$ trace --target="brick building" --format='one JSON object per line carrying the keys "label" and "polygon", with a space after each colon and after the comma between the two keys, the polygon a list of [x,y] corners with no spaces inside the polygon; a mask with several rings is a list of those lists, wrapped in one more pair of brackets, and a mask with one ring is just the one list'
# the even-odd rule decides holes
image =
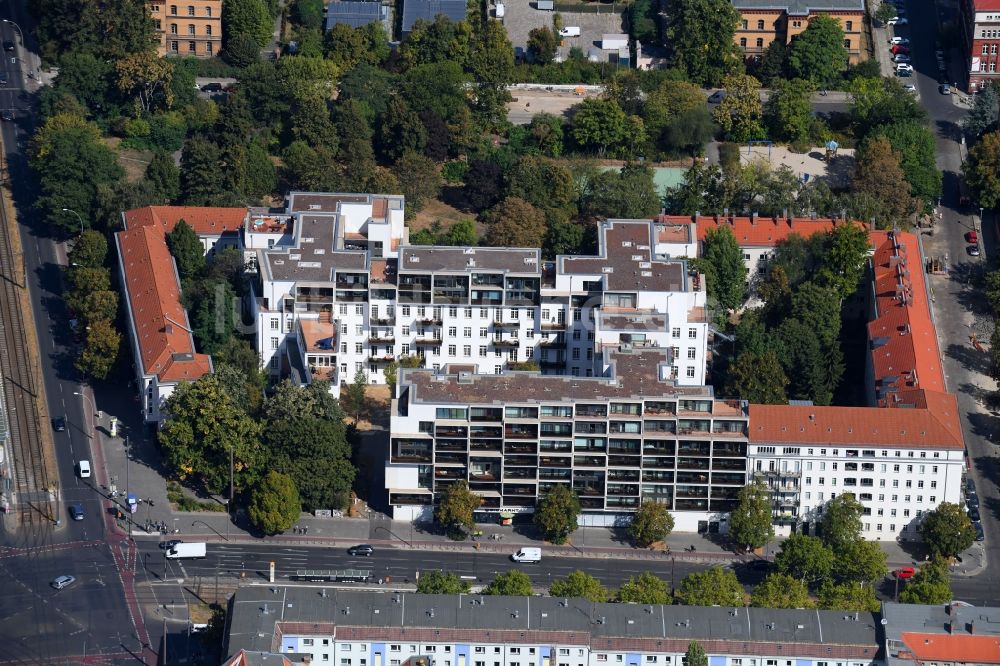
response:
{"label": "brick building", "polygon": [[[863,0],[790,0],[783,3],[772,0],[734,0],[733,4],[742,16],[735,35],[736,43],[741,47],[748,58],[760,57],[772,42],[779,40],[786,45],[807,28],[810,20],[817,15],[826,14],[838,20],[845,34],[845,43],[851,64],[867,58],[862,46],[865,9]],[[989,0],[996,3],[1000,0]]]}
{"label": "brick building", "polygon": [[968,92],[976,92],[988,83],[997,79],[998,74],[997,70],[1000,57],[1000,0],[960,0],[961,24],[959,32],[962,39],[962,47],[967,56]]}
{"label": "brick building", "polygon": [[158,49],[159,55],[179,55],[206,58],[218,55],[222,49],[222,0],[180,0],[150,0],[149,4],[159,44]]}

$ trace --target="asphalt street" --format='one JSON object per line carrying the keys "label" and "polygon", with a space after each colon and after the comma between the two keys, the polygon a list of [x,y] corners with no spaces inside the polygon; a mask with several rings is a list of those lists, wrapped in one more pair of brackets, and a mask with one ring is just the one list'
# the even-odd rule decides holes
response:
{"label": "asphalt street", "polygon": [[[667,581],[678,582],[689,573],[706,568],[704,563],[674,561],[666,555],[660,561],[608,560],[589,558],[550,557],[535,564],[515,563],[506,555],[459,552],[427,552],[405,549],[379,548],[372,557],[351,557],[344,549],[279,547],[264,545],[258,546],[239,544],[209,544],[206,558],[193,560],[166,560],[155,542],[141,544],[139,555],[144,572],[151,580],[212,579],[217,575],[223,579],[236,580],[244,573],[248,581],[258,581],[267,579],[270,563],[275,562],[276,579],[288,581],[298,570],[368,569],[374,579],[391,577],[392,582],[415,582],[418,571],[442,570],[473,578],[484,585],[498,573],[514,569],[526,572],[537,587],[547,587],[552,581],[563,577],[575,570],[582,570],[596,577],[609,587],[618,587],[630,577],[649,571]],[[763,572],[749,565],[736,565],[734,569],[743,584],[753,586],[761,580]]]}

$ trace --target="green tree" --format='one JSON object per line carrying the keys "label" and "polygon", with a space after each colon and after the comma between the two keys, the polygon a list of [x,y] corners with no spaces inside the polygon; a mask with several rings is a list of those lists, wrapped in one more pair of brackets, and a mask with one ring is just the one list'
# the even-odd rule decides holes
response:
{"label": "green tree", "polygon": [[161,151],[157,151],[146,169],[145,176],[164,204],[169,204],[176,200],[180,193],[180,173],[171,156]]}
{"label": "green tree", "polygon": [[354,416],[355,423],[357,423],[367,411],[366,394],[368,379],[367,374],[360,367],[355,374],[352,383],[347,386],[347,401]]}
{"label": "green tree", "polygon": [[966,182],[974,194],[979,205],[985,208],[994,209],[1000,206],[1000,132],[994,131],[982,135],[979,140],[969,151],[967,160],[963,165],[963,174]]}
{"label": "green tree", "polygon": [[763,138],[764,132],[761,122],[763,113],[760,98],[760,82],[752,76],[743,74],[735,74],[726,77],[723,84],[728,94],[715,109],[713,116],[725,134],[728,140],[740,143],[753,139]]}
{"label": "green tree", "polygon": [[787,402],[787,388],[789,381],[776,354],[772,350],[760,355],[750,352],[740,354],[727,370],[726,393],[749,401],[755,404],[783,404]]}
{"label": "green tree", "polygon": [[248,33],[241,33],[230,36],[227,40],[226,46],[223,52],[223,56],[226,61],[236,67],[245,68],[259,61],[261,50],[256,36]]}
{"label": "green tree", "polygon": [[686,652],[684,659],[685,666],[708,666],[709,660],[702,646],[696,641],[691,641]]}
{"label": "green tree", "polygon": [[928,562],[924,564],[910,580],[906,581],[905,586],[898,596],[901,603],[935,605],[948,603],[954,598],[951,587],[947,560],[941,557],[935,557]]}
{"label": "green tree", "polygon": [[861,518],[864,508],[852,493],[843,492],[827,503],[824,508],[822,522],[822,540],[836,554],[846,552],[847,548],[861,539],[862,525]]}
{"label": "green tree", "polygon": [[925,515],[918,528],[920,534],[928,549],[933,555],[947,558],[961,553],[973,544],[975,537],[975,530],[967,513],[954,503],[943,502],[936,508]]}
{"label": "green tree", "polygon": [[276,191],[277,187],[277,170],[269,154],[260,141],[252,141],[249,146],[247,152],[247,170],[246,193],[260,199],[267,196]]}
{"label": "green tree", "polygon": [[819,281],[836,289],[841,300],[846,299],[856,291],[865,271],[870,245],[868,233],[861,225],[839,225],[829,235],[828,248],[823,258],[819,273]]}
{"label": "green tree", "polygon": [[788,394],[791,399],[806,399],[820,405],[828,405],[832,403],[833,393],[843,372],[843,357],[839,346],[825,347],[808,325],[795,318],[789,318],[782,322],[772,339],[779,348],[779,357],[790,380]]}
{"label": "green tree", "polygon": [[332,121],[328,103],[321,90],[312,88],[302,88],[293,99],[288,124],[293,140],[301,140],[313,147],[324,147],[335,153],[337,145],[337,139],[336,130]]}
{"label": "green tree", "polygon": [[264,432],[264,442],[270,453],[270,467],[290,476],[298,489],[304,509],[311,512],[320,509],[342,510],[347,508],[356,471],[351,462],[351,449],[346,440],[344,422],[313,417],[269,423]]}
{"label": "green tree", "polygon": [[840,295],[834,287],[822,286],[812,281],[805,281],[791,295],[791,316],[812,330],[824,351],[836,347],[841,328],[841,304]]}
{"label": "green tree", "polygon": [[[852,179],[852,188],[855,192],[866,195],[878,204],[874,207],[877,228],[889,228],[904,221],[911,208],[910,188],[901,166],[901,159],[899,153],[893,150],[889,140],[882,136],[876,136],[865,140],[858,151],[855,168]],[[975,149],[970,150],[970,160]]]}
{"label": "green tree", "polygon": [[506,121],[507,105],[511,98],[506,86],[514,82],[514,52],[503,24],[496,20],[487,20],[484,25],[473,31],[470,47],[469,69],[475,78],[474,97],[474,109],[477,117],[485,128],[494,129],[500,126]]}
{"label": "green tree", "polygon": [[780,550],[774,559],[778,572],[789,575],[810,586],[829,579],[833,569],[835,557],[833,551],[819,538],[801,534],[793,534],[782,543]]}
{"label": "green tree", "polygon": [[[962,126],[970,137],[977,138],[990,129],[995,129],[1000,109],[1000,92],[994,84],[990,83],[979,90],[974,97],[972,107],[962,122]],[[59,75],[62,76],[62,70]]]}
{"label": "green tree", "polygon": [[919,121],[912,120],[904,122],[894,123],[876,130],[875,134],[886,137],[889,141],[892,149],[900,155],[900,165],[913,196],[921,198],[925,203],[929,203],[942,194],[942,172],[936,168],[936,152],[935,137],[929,128]]}
{"label": "green tree", "polygon": [[205,250],[199,238],[190,225],[182,218],[168,236],[168,244],[177,264],[178,272],[183,280],[191,279],[198,275],[205,266]]}
{"label": "green tree", "polygon": [[225,41],[227,48],[235,37],[239,35],[248,35],[253,37],[258,48],[262,48],[268,44],[272,38],[273,22],[264,0],[227,0],[223,7],[222,15]]}
{"label": "green tree", "polygon": [[471,587],[470,583],[461,579],[456,573],[439,570],[422,571],[417,583],[416,592],[420,594],[448,594],[453,595],[470,593]]}
{"label": "green tree", "polygon": [[649,572],[644,572],[638,576],[630,576],[627,581],[623,583],[617,594],[617,601],[624,603],[655,604],[667,605],[671,603],[671,592],[666,582]]}
{"label": "green tree", "polygon": [[870,583],[885,576],[887,572],[886,561],[888,557],[877,542],[858,540],[848,544],[836,553],[834,569],[837,579],[844,582]]}
{"label": "green tree", "polygon": [[551,28],[547,26],[543,26],[529,31],[527,45],[527,49],[536,64],[542,65],[546,65],[552,62],[558,50],[558,39]]}
{"label": "green tree", "polygon": [[544,240],[546,231],[544,214],[528,202],[516,197],[508,197],[484,215],[488,228],[483,244],[495,247],[521,247],[532,248],[541,247]]}
{"label": "green tree", "polygon": [[898,14],[896,6],[890,2],[881,2],[874,15],[875,19],[884,25],[889,20],[896,17]]}
{"label": "green tree", "polygon": [[653,179],[653,169],[643,164],[628,163],[619,170],[603,171],[588,179],[581,197],[581,213],[597,218],[614,218],[639,219],[653,217],[660,210],[660,198]]}
{"label": "green tree", "polygon": [[772,573],[767,576],[754,590],[751,596],[751,605],[755,607],[784,609],[813,608],[813,603],[809,595],[808,587],[800,580],[789,575],[778,573]]}
{"label": "green tree", "polygon": [[708,606],[716,605],[725,606],[744,606],[745,593],[734,572],[730,569],[715,566],[705,570],[693,572],[682,579],[680,585],[676,591],[676,596],[679,603],[687,605]]}
{"label": "green tree", "polygon": [[181,193],[181,201],[187,205],[206,206],[216,203],[224,196],[221,152],[217,144],[201,136],[194,136],[185,143],[181,158],[181,173],[180,177]]}
{"label": "green tree", "polygon": [[765,50],[759,62],[752,73],[760,80],[765,87],[772,87],[776,82],[788,80],[788,46],[780,40],[773,40]]}
{"label": "green tree", "polygon": [[868,78],[861,77],[851,80],[848,87],[852,100],[851,115],[857,141],[866,138],[869,133],[882,126],[894,123],[900,123],[912,120],[926,122],[928,116],[916,96],[906,94],[898,80],[880,77]]}
{"label": "green tree", "polygon": [[115,60],[115,79],[118,90],[126,98],[133,98],[137,111],[147,114],[157,108],[170,108],[173,103],[173,94],[171,84],[174,69],[174,65],[164,58],[160,58],[150,52],[136,52]]}
{"label": "green tree", "polygon": [[560,157],[563,151],[564,132],[562,119],[558,116],[542,112],[534,115],[528,129],[534,144],[543,155],[554,158]]}
{"label": "green tree", "polygon": [[418,154],[423,152],[427,143],[427,134],[418,114],[412,109],[407,101],[397,94],[390,99],[385,112],[381,117],[380,128],[376,143],[379,154],[384,161],[390,163],[395,162],[408,153]]}
{"label": "green tree", "polygon": [[515,570],[511,570],[496,575],[492,581],[484,588],[482,593],[486,595],[509,596],[532,596],[532,586],[530,577],[522,572]]}
{"label": "green tree", "polygon": [[774,81],[771,94],[764,108],[764,118],[769,130],[769,136],[774,139],[795,142],[802,142],[808,140],[813,121],[811,102],[811,97],[814,87],[809,80],[796,79],[789,81]]}
{"label": "green tree", "polygon": [[468,484],[464,481],[458,481],[448,487],[441,499],[435,513],[435,519],[447,529],[452,531],[465,530],[471,530],[474,526],[473,513],[482,503],[482,497],[470,491]]}
{"label": "green tree", "polygon": [[645,548],[657,542],[664,541],[674,527],[674,520],[670,513],[665,505],[654,500],[643,500],[634,514],[628,529],[629,536],[638,547]]}
{"label": "green tree", "polygon": [[719,226],[706,232],[701,259],[697,261],[697,267],[705,273],[709,297],[713,299],[724,314],[743,306],[746,292],[746,282],[748,271],[744,262],[743,253],[732,231],[726,226]]}
{"label": "green tree", "polygon": [[[336,422],[342,422],[345,416],[338,402],[329,392],[330,382],[315,380],[303,388],[286,379],[276,384],[262,407],[261,416],[264,421],[270,424],[286,421],[321,419]],[[219,355],[219,361],[236,365],[247,375],[254,369],[248,365],[258,358],[255,350],[251,347],[247,351],[243,345],[230,343]],[[239,359],[248,351],[252,354],[251,358]]]}
{"label": "green tree", "polygon": [[734,36],[740,21],[740,14],[728,0],[677,0],[666,7],[664,30],[665,42],[670,48],[672,65],[686,74],[687,80],[705,86],[716,86],[728,75],[740,70],[743,62],[743,53],[735,43]]}
{"label": "green tree", "polygon": [[730,514],[730,540],[748,550],[763,548],[774,536],[772,517],[771,495],[766,485],[759,480],[743,487],[739,492],[737,505]]}
{"label": "green tree", "polygon": [[626,142],[629,131],[628,117],[613,99],[589,98],[582,102],[573,116],[570,133],[576,143],[585,151],[593,151],[602,157],[609,148],[614,150]]}
{"label": "green tree", "polygon": [[68,254],[68,259],[71,266],[89,268],[102,268],[107,258],[108,248],[108,243],[104,235],[91,229],[87,229],[78,235],[73,242],[72,248]]}
{"label": "green tree", "polygon": [[393,168],[393,172],[398,180],[400,191],[405,195],[407,213],[415,213],[422,209],[426,203],[436,198],[440,193],[442,186],[442,180],[438,166],[427,157],[411,152],[403,155]]}
{"label": "green tree", "polygon": [[209,493],[218,494],[229,486],[230,450],[233,454],[235,487],[239,489],[253,486],[262,473],[266,455],[259,442],[260,426],[235,404],[215,377],[207,375],[193,383],[181,383],[166,401],[163,411],[171,416],[163,424],[158,434],[158,440],[167,469],[182,480],[194,479]]}
{"label": "green tree", "polygon": [[567,484],[556,484],[539,501],[534,516],[534,522],[546,539],[556,544],[561,544],[566,542],[570,534],[577,529],[577,519],[581,511],[581,506],[577,495]]}
{"label": "green tree", "polygon": [[471,25],[466,21],[453,22],[443,14],[438,14],[432,23],[420,18],[414,23],[409,34],[400,45],[399,52],[404,68],[409,68],[424,63],[446,61],[453,61],[464,67],[468,67],[470,56]]}
{"label": "green tree", "polygon": [[818,596],[818,604],[820,608],[828,610],[854,611],[865,612],[878,612],[881,608],[881,603],[876,596],[874,586],[863,586],[857,583],[851,583],[835,584],[831,582],[827,582],[820,588]]}
{"label": "green tree", "polygon": [[606,602],[609,598],[609,592],[598,579],[580,570],[576,570],[567,575],[565,579],[554,580],[549,587],[549,595],[555,597],[581,597],[593,602]]}
{"label": "green tree", "polygon": [[89,376],[99,380],[107,379],[117,359],[121,341],[121,337],[112,322],[107,320],[96,320],[90,322],[87,328],[84,349],[74,364],[77,369]]}
{"label": "green tree", "polygon": [[299,519],[302,509],[295,484],[290,476],[272,470],[266,474],[254,488],[247,509],[247,514],[252,524],[266,535],[280,534],[290,528]]}
{"label": "green tree", "polygon": [[844,34],[838,19],[824,14],[820,14],[810,19],[807,28],[792,41],[789,47],[788,63],[791,74],[795,77],[809,80],[819,86],[828,87],[839,79],[848,62],[848,52],[844,45]]}
{"label": "green tree", "polygon": [[292,14],[293,18],[299,25],[307,28],[318,29],[322,29],[325,8],[322,0],[297,0],[292,6]]}

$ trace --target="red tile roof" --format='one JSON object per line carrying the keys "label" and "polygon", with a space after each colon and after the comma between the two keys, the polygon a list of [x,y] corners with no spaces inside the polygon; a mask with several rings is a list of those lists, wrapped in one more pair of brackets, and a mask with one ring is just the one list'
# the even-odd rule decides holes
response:
{"label": "red tile roof", "polygon": [[[707,230],[728,225],[741,246],[760,247],[773,247],[794,233],[805,238],[817,233],[827,233],[839,225],[849,224],[844,221],[825,218],[798,218],[786,219],[763,217],[685,216],[662,215],[655,217],[658,223],[673,225],[686,224],[696,224],[697,241],[704,241]],[[855,221],[850,224],[860,224]]]}
{"label": "red tile roof", "polygon": [[978,664],[1000,664],[1000,637],[985,635],[977,636],[903,632],[901,636],[902,640],[919,661]]}
{"label": "red tile roof", "polygon": [[958,422],[957,401],[952,394],[936,393],[933,402],[935,409],[882,409],[871,407],[804,406],[796,405],[751,405],[749,411],[750,425],[749,440],[756,444],[799,444],[841,446],[851,445],[881,447],[946,448],[964,448],[961,433],[956,429]]}
{"label": "red tile roof", "polygon": [[180,293],[175,267],[163,234],[154,226],[142,226],[134,229],[117,233],[116,237],[124,278],[130,315],[137,338],[144,374],[157,376],[161,382],[180,381],[193,381],[212,371],[211,359],[208,355],[196,353],[191,333],[181,326],[188,326],[186,313],[180,301]]}
{"label": "red tile roof", "polygon": [[142,226],[160,227],[165,234],[171,232],[180,220],[186,221],[198,235],[220,235],[224,233],[238,233],[248,213],[247,208],[204,207],[184,206],[149,206],[144,208],[134,209],[124,213],[126,230]]}
{"label": "red tile roof", "polygon": [[921,388],[936,391],[946,391],[941,358],[927,298],[922,261],[917,237],[913,234],[901,232],[872,232],[876,247],[872,260],[876,308],[875,318],[868,323],[868,338],[870,342],[872,364],[880,406],[892,406],[891,394],[884,392],[891,387],[899,391]]}
{"label": "red tile roof", "polygon": [[1000,10],[1000,0],[975,0],[974,4],[975,10],[980,11]]}

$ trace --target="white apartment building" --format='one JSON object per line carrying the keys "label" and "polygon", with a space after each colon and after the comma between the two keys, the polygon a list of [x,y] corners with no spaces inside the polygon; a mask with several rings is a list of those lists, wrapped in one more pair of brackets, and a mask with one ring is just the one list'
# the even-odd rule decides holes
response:
{"label": "white apartment building", "polygon": [[600,253],[596,256],[559,256],[555,262],[542,262],[540,249],[408,246],[401,196],[292,192],[283,211],[251,211],[243,231],[248,260],[256,263],[260,277],[254,308],[258,323],[257,342],[262,364],[273,377],[290,376],[302,384],[316,377],[330,380],[336,392],[360,370],[372,384],[385,382],[385,364],[401,356],[423,356],[425,367],[464,366],[478,373],[496,373],[538,365],[545,371],[587,377],[602,372],[601,347],[621,343],[674,349],[672,372],[679,385],[698,386],[704,384],[708,322],[705,310],[705,289],[700,277],[688,271],[686,264],[657,253],[655,240],[662,226],[647,220],[604,222],[600,229]]}
{"label": "white apartment building", "polygon": [[876,614],[833,611],[596,603],[580,598],[426,595],[400,592],[378,593],[342,590],[273,586],[240,588],[234,598],[224,653],[237,665],[241,654],[270,654],[293,662],[341,666],[683,666],[684,655],[692,641],[698,641],[707,652],[711,666],[880,666],[880,625]]}

